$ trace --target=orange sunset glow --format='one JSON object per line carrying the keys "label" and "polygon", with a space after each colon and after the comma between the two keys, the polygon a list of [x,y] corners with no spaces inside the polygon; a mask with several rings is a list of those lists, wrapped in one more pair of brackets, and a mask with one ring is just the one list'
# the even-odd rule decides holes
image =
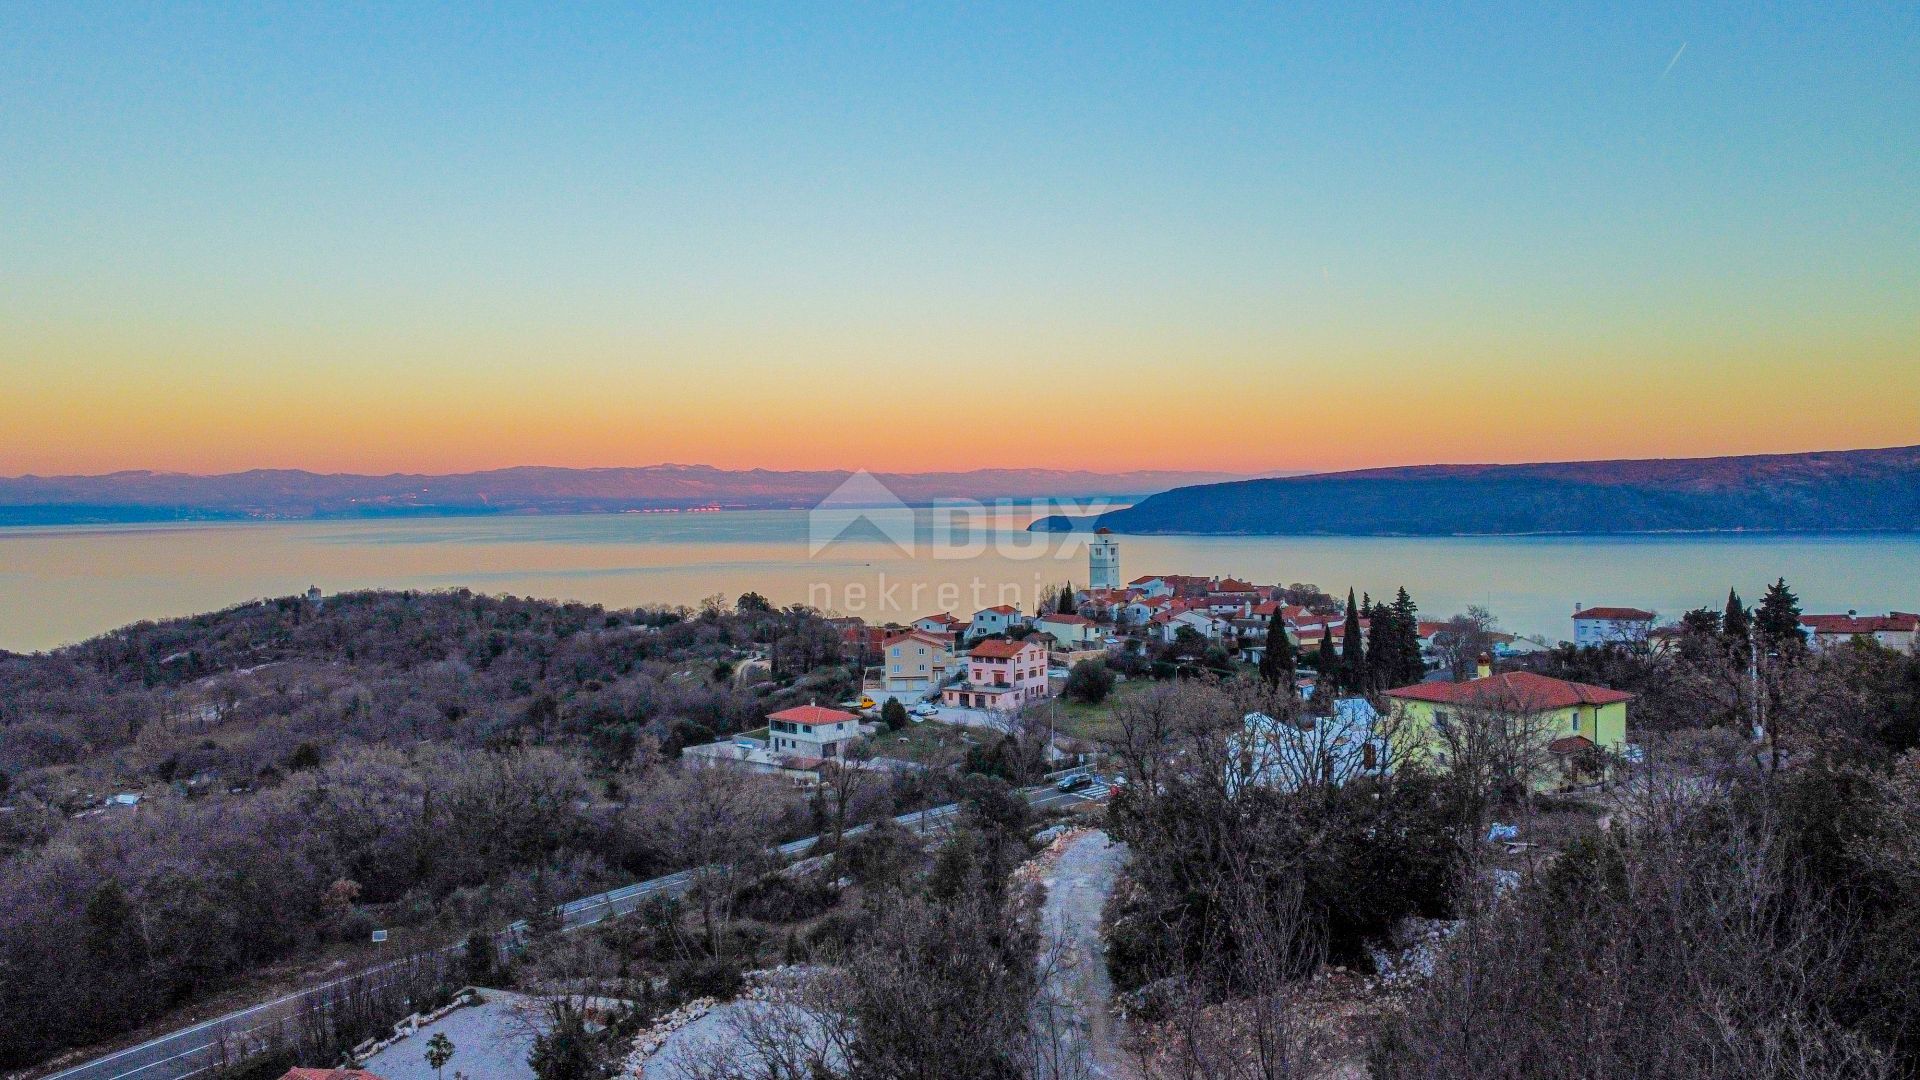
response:
{"label": "orange sunset glow", "polygon": [[[1521,24],[1487,35],[1450,26],[1363,42],[1342,25],[1034,26],[1033,42],[1106,35],[1142,44],[1138,65],[1069,45],[954,51],[940,28],[903,21],[881,47],[822,18],[735,40],[671,18],[573,30],[606,49],[548,52],[553,40],[475,36],[457,19],[287,18],[262,46],[233,25],[180,20],[148,33],[65,34],[56,19],[20,21],[0,72],[10,117],[0,128],[0,474],[271,468],[372,472],[696,462],[728,467],[954,470],[986,465],[1289,471],[1416,463],[1782,452],[1920,442],[1920,262],[1914,255],[1913,111],[1876,112],[1896,65],[1874,67],[1838,25],[1716,35],[1649,13],[1579,34]],[[1042,440],[977,437],[1012,423],[1044,423]],[[256,47],[271,49],[273,79],[252,73]],[[1435,73],[1410,99],[1400,71]]]}

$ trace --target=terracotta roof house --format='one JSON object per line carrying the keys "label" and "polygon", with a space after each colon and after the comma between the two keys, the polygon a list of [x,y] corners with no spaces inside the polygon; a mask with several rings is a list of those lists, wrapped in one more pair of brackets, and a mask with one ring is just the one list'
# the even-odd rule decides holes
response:
{"label": "terracotta roof house", "polygon": [[1585,705],[1593,706],[1625,702],[1634,699],[1634,694],[1592,685],[1558,679],[1529,672],[1509,672],[1461,682],[1425,682],[1387,691],[1387,697],[1527,713]]}
{"label": "terracotta roof house", "polygon": [[964,660],[965,680],[956,685],[949,685],[942,690],[943,703],[950,706],[999,711],[1016,711],[1028,702],[1044,698],[1047,693],[1048,650],[1043,643],[1030,637],[1024,640],[987,639],[975,645]]}
{"label": "terracotta roof house", "polygon": [[1002,604],[983,608],[973,614],[968,632],[976,637],[1005,632],[1015,626],[1024,624],[1027,620],[1016,606]]}
{"label": "terracotta roof house", "polygon": [[968,654],[969,658],[1010,659],[1019,655],[1022,648],[1022,642],[1000,639],[981,641],[971,649]]}
{"label": "terracotta roof house", "polygon": [[1810,645],[1817,650],[1863,638],[1870,639],[1882,646],[1900,651],[1912,650],[1920,640],[1920,615],[1896,611],[1884,616],[1832,615],[1803,615],[1798,622],[1809,632]]}
{"label": "terracotta roof house", "polygon": [[1583,608],[1577,605],[1572,616],[1574,627],[1574,644],[1580,646],[1625,645],[1637,645],[1644,643],[1656,617],[1655,613],[1631,607],[1604,606]]}
{"label": "terracotta roof house", "polygon": [[1576,609],[1575,616],[1580,618],[1634,621],[1651,621],[1656,617],[1654,612],[1628,607],[1617,607],[1597,606]]}
{"label": "terracotta roof house", "polygon": [[887,637],[880,645],[880,667],[883,690],[890,694],[905,695],[937,689],[944,680],[954,652],[953,634],[946,632],[936,633],[917,629]]}
{"label": "terracotta roof house", "polygon": [[[1592,779],[1601,768],[1594,750],[1621,752],[1625,746],[1629,703],[1635,694],[1526,672],[1489,674],[1483,660],[1481,677],[1462,682],[1423,682],[1385,692],[1400,722],[1397,738],[1422,751],[1438,765],[1445,767],[1452,725],[1478,722],[1479,717],[1527,718],[1524,734],[1544,740],[1546,749],[1560,761],[1560,779],[1570,783]],[[1536,781],[1547,784],[1551,778],[1542,776]]]}
{"label": "terracotta roof house", "polygon": [[839,758],[850,743],[860,735],[859,716],[842,710],[809,704],[766,714],[769,723],[768,748],[779,754],[805,758]]}

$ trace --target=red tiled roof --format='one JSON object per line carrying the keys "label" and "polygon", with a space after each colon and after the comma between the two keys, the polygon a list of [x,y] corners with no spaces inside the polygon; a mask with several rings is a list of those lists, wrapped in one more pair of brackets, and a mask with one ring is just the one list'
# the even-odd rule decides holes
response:
{"label": "red tiled roof", "polygon": [[1554,740],[1548,744],[1548,750],[1553,753],[1563,754],[1586,750],[1594,748],[1596,744],[1583,736],[1573,735]]}
{"label": "red tiled roof", "polygon": [[1252,613],[1259,615],[1268,615],[1270,616],[1279,612],[1281,607],[1277,601],[1266,601],[1253,606]]}
{"label": "red tiled roof", "polygon": [[1387,691],[1387,696],[1402,699],[1529,712],[1558,709],[1580,704],[1603,705],[1631,700],[1636,695],[1607,688],[1557,679],[1530,672],[1512,672],[1461,682],[1425,682]]}
{"label": "red tiled roof", "polygon": [[896,643],[909,640],[916,640],[938,648],[945,649],[951,644],[950,637],[944,634],[937,636],[928,632],[916,630],[890,636],[881,641],[882,648],[889,647]]}
{"label": "red tiled roof", "polygon": [[976,658],[995,659],[1011,659],[1017,657],[1027,645],[1022,641],[994,640],[989,639],[974,646],[969,655]]}
{"label": "red tiled roof", "polygon": [[915,621],[920,622],[937,622],[947,625],[952,625],[961,621],[948,612],[942,612],[937,614],[925,617]]}
{"label": "red tiled roof", "polygon": [[1067,625],[1091,625],[1093,621],[1076,614],[1069,614],[1057,613],[1040,616],[1037,621]]}
{"label": "red tiled roof", "polygon": [[1593,619],[1635,621],[1650,621],[1656,617],[1653,612],[1627,607],[1591,607],[1574,611],[1573,619]]}
{"label": "red tiled roof", "polygon": [[995,605],[981,610],[988,612],[992,612],[1002,614],[1013,614],[1017,612],[1016,608],[1009,605]]}
{"label": "red tiled roof", "polygon": [[1255,586],[1249,583],[1226,577],[1213,587],[1213,591],[1222,593],[1235,592],[1256,592]]}
{"label": "red tiled roof", "polygon": [[1920,616],[1896,612],[1885,616],[1803,615],[1798,621],[1818,633],[1831,634],[1862,634],[1880,632],[1912,632],[1920,629]]}
{"label": "red tiled roof", "polygon": [[810,726],[859,719],[856,715],[841,710],[809,704],[790,708],[769,714],[768,719]]}

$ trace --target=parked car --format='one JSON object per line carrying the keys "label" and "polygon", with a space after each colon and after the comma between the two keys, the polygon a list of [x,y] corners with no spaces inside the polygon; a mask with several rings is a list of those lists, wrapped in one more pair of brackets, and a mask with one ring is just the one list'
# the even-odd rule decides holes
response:
{"label": "parked car", "polygon": [[1062,792],[1073,792],[1092,785],[1094,779],[1087,774],[1081,773],[1065,777],[1056,783],[1056,789]]}

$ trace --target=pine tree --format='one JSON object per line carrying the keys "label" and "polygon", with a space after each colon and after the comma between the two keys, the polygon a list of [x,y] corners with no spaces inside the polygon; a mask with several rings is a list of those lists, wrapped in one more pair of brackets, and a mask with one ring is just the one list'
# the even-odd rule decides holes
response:
{"label": "pine tree", "polygon": [[882,721],[890,731],[898,731],[907,726],[908,716],[905,706],[896,698],[890,697],[881,707],[880,716]]}
{"label": "pine tree", "polygon": [[1805,635],[1799,624],[1801,611],[1797,597],[1786,585],[1783,577],[1768,588],[1755,614],[1754,630],[1760,640],[1773,647],[1804,645]]}
{"label": "pine tree", "polygon": [[425,1060],[435,1071],[438,1078],[445,1066],[456,1053],[455,1045],[445,1032],[438,1032],[426,1044]]}
{"label": "pine tree", "polygon": [[1057,611],[1061,614],[1075,614],[1074,589],[1070,581],[1061,587],[1057,603]]}
{"label": "pine tree", "polygon": [[1293,694],[1296,674],[1296,660],[1292,644],[1285,629],[1285,621],[1276,610],[1270,620],[1263,654],[1259,666],[1259,673],[1270,689],[1279,690],[1283,685],[1289,695]]}
{"label": "pine tree", "polygon": [[1350,692],[1363,690],[1367,679],[1366,657],[1359,612],[1354,592],[1350,587],[1346,610],[1339,684]]}

